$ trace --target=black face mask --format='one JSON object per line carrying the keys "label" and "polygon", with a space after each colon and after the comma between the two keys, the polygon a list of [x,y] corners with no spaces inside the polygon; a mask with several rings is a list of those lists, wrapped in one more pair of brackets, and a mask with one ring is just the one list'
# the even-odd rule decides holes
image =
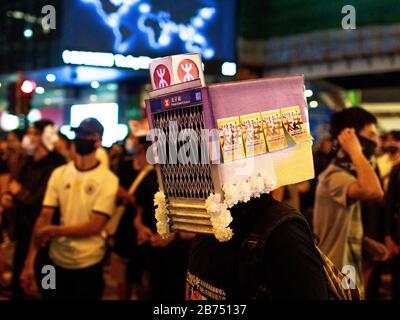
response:
{"label": "black face mask", "polygon": [[91,153],[95,151],[96,147],[95,146],[96,141],[94,140],[89,140],[78,138],[75,140],[76,144],[76,152],[80,155],[86,155]]}
{"label": "black face mask", "polygon": [[374,156],[377,148],[377,143],[370,139],[360,136],[358,136],[358,138],[362,147],[363,151],[364,154],[367,159],[371,159],[372,156]]}
{"label": "black face mask", "polygon": [[389,147],[385,147],[383,151],[390,154],[391,155],[395,155],[399,150],[400,149],[396,146],[387,146]]}

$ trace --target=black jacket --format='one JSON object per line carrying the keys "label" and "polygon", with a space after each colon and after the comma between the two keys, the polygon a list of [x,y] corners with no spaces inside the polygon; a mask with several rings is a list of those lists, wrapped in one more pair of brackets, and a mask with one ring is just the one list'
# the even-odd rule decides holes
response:
{"label": "black jacket", "polygon": [[[192,247],[188,270],[187,298],[197,298],[202,295],[210,299],[246,299],[257,298],[257,287],[250,284],[259,279],[261,285],[265,282],[268,293],[267,298],[278,299],[329,299],[327,281],[320,256],[315,247],[310,229],[303,217],[292,208],[274,200],[270,195],[264,195],[248,202],[236,205],[231,210],[234,221],[232,226],[235,236],[228,242],[218,242],[214,237],[206,236],[198,236]],[[252,274],[245,270],[247,262],[252,268],[255,264],[249,261],[252,257],[243,255],[244,244],[252,244],[246,240],[260,222],[268,224],[272,220],[275,225],[264,227],[271,232],[261,254],[253,257],[264,261],[255,261],[259,268]],[[270,216],[281,214],[282,219],[268,218]],[[285,213],[289,211],[289,216]]]}
{"label": "black jacket", "polygon": [[391,173],[388,188],[386,195],[386,199],[385,218],[385,235],[391,235],[396,242],[400,245],[400,163],[399,165],[394,166]]}

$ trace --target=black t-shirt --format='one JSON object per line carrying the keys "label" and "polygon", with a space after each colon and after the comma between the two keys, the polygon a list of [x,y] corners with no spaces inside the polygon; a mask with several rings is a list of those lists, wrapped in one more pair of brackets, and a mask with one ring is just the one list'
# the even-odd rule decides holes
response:
{"label": "black t-shirt", "polygon": [[36,219],[40,211],[48,180],[54,169],[61,165],[65,164],[65,159],[57,152],[53,151],[43,158],[36,162],[31,156],[25,158],[18,175],[17,180],[22,186],[21,190],[14,197],[16,207],[15,222],[15,233],[18,238],[30,239],[31,232],[33,228]]}
{"label": "black t-shirt", "polygon": [[[329,299],[327,282],[320,256],[314,245],[311,234],[304,222],[295,220],[288,220],[277,227],[270,236],[265,247],[264,260],[260,265],[265,279],[273,299]],[[240,298],[251,298],[241,296],[244,288],[240,288],[239,277],[240,279],[239,267],[243,262],[240,257],[241,249],[244,239],[237,224],[233,229],[236,234],[230,241],[221,243],[213,237],[207,236],[198,236],[193,244],[190,257],[187,277],[192,279],[186,283],[189,290],[188,299],[198,299],[205,298],[220,300]],[[242,224],[242,228],[246,229],[254,218],[254,212],[246,212],[246,203],[237,214],[242,214],[238,222]],[[198,284],[189,289],[190,282]],[[274,201],[269,198],[264,201]],[[233,207],[231,211],[236,211]]]}
{"label": "black t-shirt", "polygon": [[[136,239],[136,231],[133,225],[133,221],[135,216],[136,210],[131,204],[127,204],[126,209],[119,222],[114,239],[114,251],[121,256],[128,257],[132,255],[132,251],[134,247]],[[133,168],[132,160],[125,160],[120,163],[118,170],[119,183],[123,187],[128,191],[138,174],[138,171]]]}
{"label": "black t-shirt", "polygon": [[147,226],[154,232],[157,232],[155,214],[154,199],[154,195],[158,190],[157,174],[155,170],[151,170],[143,180],[137,189],[136,193],[135,193],[138,206],[143,208],[143,218],[142,222]]}

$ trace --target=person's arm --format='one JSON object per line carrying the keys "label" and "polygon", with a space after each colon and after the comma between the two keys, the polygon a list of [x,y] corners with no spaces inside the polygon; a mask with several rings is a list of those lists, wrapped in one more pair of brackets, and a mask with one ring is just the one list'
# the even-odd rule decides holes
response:
{"label": "person's arm", "polygon": [[105,226],[109,218],[108,215],[93,212],[92,217],[89,221],[81,224],[71,225],[49,225],[45,226],[38,231],[38,236],[45,237],[87,237],[99,235]]}
{"label": "person's arm", "polygon": [[372,200],[379,201],[383,199],[384,193],[377,175],[375,171],[363,153],[361,145],[355,133],[354,129],[345,128],[338,137],[338,141],[346,153],[349,155],[357,173],[357,180],[348,187],[347,192],[348,197],[355,200]]}
{"label": "person's arm", "polygon": [[274,230],[267,242],[265,250],[265,273],[268,287],[271,290],[273,299],[278,300],[325,300],[329,298],[327,282],[320,255],[315,246],[310,232],[303,222],[292,220],[283,223]]}
{"label": "person's arm", "polygon": [[144,224],[143,221],[143,208],[141,207],[137,207],[136,214],[134,219],[133,224],[137,232],[137,245],[140,245],[139,246],[151,241],[152,237],[155,236],[151,229]]}
{"label": "person's arm", "polygon": [[38,294],[38,290],[36,286],[35,273],[34,265],[37,254],[41,246],[42,246],[47,242],[49,238],[41,236],[39,236],[39,230],[45,227],[51,223],[55,210],[55,208],[49,207],[43,207],[39,216],[36,221],[33,231],[31,240],[27,256],[25,260],[24,267],[20,276],[20,281],[22,287],[26,293],[32,296],[36,296]]}

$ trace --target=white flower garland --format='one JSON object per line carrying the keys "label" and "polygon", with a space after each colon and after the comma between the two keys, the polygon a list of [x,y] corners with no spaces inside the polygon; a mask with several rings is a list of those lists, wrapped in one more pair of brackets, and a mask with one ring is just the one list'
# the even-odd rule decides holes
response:
{"label": "white flower garland", "polygon": [[247,202],[253,197],[260,197],[260,194],[269,193],[276,188],[276,176],[269,173],[260,173],[251,177],[245,181],[238,182],[231,184],[224,184],[222,188],[224,195],[224,202],[220,194],[210,194],[205,203],[208,214],[210,214],[213,229],[216,239],[222,242],[230,240],[233,235],[232,229],[228,227],[233,220],[230,212],[228,208],[230,208],[240,202]]}
{"label": "white flower garland", "polygon": [[158,191],[154,196],[154,205],[158,207],[155,210],[155,217],[157,221],[156,225],[157,229],[157,231],[160,235],[164,239],[168,237],[170,233],[170,229],[169,224],[170,219],[168,215],[169,212],[165,195],[162,191]]}
{"label": "white flower garland", "polygon": [[[233,235],[233,231],[229,226],[233,219],[229,209],[240,202],[247,202],[253,197],[260,197],[260,194],[269,193],[276,188],[276,176],[272,174],[263,172],[249,178],[245,181],[242,181],[231,184],[224,184],[222,188],[224,195],[224,200],[223,202],[221,194],[210,194],[205,203],[206,210],[209,215],[215,237],[221,242],[229,241]],[[167,238],[170,232],[169,222],[170,222],[168,207],[164,192],[158,191],[154,197],[154,205],[157,206],[155,213],[157,230],[162,238]]]}

